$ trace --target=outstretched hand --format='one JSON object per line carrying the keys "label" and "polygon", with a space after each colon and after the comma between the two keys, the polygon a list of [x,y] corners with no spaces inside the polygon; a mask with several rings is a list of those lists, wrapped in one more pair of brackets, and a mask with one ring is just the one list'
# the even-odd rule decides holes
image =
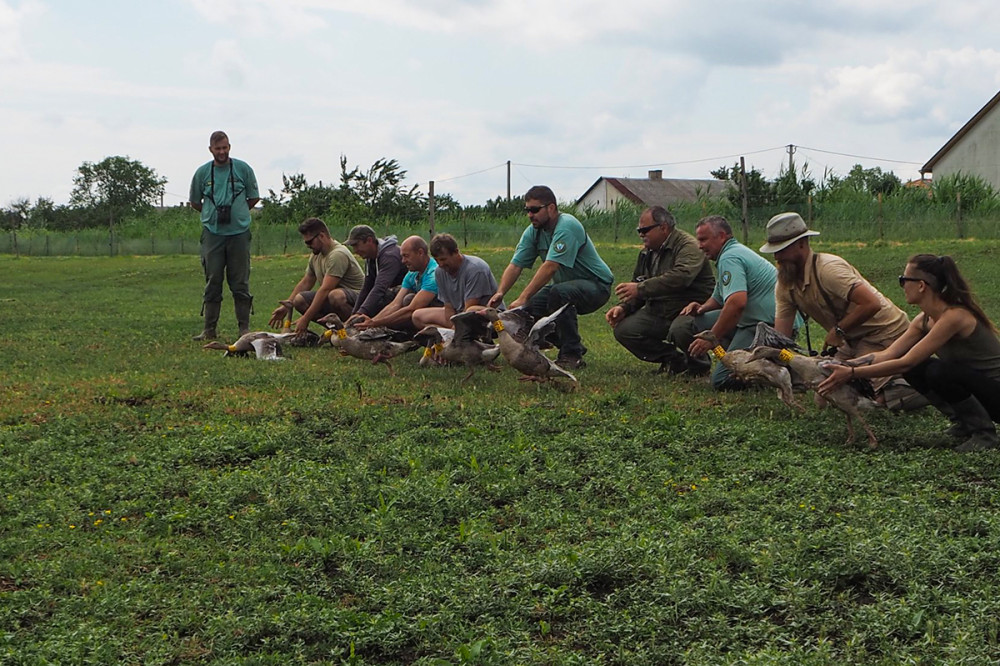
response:
{"label": "outstretched hand", "polygon": [[836,361],[829,361],[821,364],[822,367],[830,371],[830,373],[817,387],[817,393],[824,396],[850,380],[854,373],[854,368]]}

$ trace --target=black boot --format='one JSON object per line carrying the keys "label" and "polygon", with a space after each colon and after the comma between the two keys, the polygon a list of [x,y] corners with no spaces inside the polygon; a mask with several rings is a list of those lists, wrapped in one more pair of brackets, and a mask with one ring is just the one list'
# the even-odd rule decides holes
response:
{"label": "black boot", "polygon": [[217,339],[217,326],[221,310],[221,302],[204,302],[202,310],[204,317],[204,327],[202,332],[191,339],[196,341],[208,341]]}
{"label": "black boot", "polygon": [[975,396],[971,396],[960,402],[952,405],[957,418],[971,433],[967,440],[953,449],[958,452],[974,452],[995,449],[1000,447],[993,419],[987,411]]}
{"label": "black boot", "polygon": [[250,332],[249,322],[252,311],[252,298],[248,299],[242,298],[234,298],[234,308],[239,331],[239,336],[242,336]]}

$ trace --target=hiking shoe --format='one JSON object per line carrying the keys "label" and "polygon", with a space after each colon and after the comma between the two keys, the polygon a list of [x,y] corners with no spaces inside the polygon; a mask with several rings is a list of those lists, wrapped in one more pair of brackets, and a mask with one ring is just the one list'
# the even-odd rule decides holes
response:
{"label": "hiking shoe", "polygon": [[571,356],[567,355],[567,356],[558,356],[555,363],[562,368],[566,370],[570,370],[584,368],[586,364],[582,357]]}

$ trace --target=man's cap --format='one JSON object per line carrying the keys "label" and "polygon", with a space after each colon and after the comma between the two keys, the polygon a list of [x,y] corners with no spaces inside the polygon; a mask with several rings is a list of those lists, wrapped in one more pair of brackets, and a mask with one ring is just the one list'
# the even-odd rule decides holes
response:
{"label": "man's cap", "polygon": [[775,253],[782,250],[801,238],[819,235],[819,231],[810,231],[807,227],[805,222],[798,213],[788,212],[776,215],[770,219],[766,227],[766,235],[767,241],[759,250],[763,253]]}
{"label": "man's cap", "polygon": [[369,225],[355,225],[350,231],[345,243],[346,245],[353,246],[360,242],[370,238],[377,238],[374,230]]}

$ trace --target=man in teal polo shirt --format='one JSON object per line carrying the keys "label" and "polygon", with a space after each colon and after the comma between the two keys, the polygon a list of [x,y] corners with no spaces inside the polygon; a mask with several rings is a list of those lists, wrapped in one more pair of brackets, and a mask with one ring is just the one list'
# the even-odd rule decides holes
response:
{"label": "man in teal polo shirt", "polygon": [[438,307],[442,305],[438,297],[438,289],[434,273],[439,264],[430,256],[427,242],[419,236],[410,236],[404,240],[400,247],[402,261],[408,271],[404,276],[400,287],[392,301],[388,304],[373,318],[363,314],[355,314],[350,321],[355,327],[362,330],[369,328],[381,326],[404,330],[416,330],[412,317],[415,311],[429,307]]}
{"label": "man in teal polo shirt", "polygon": [[229,158],[230,144],[227,135],[220,130],[211,134],[209,149],[214,159],[198,168],[191,182],[189,200],[192,207],[201,213],[201,261],[206,281],[203,296],[204,329],[194,340],[211,340],[217,338],[217,325],[221,310],[223,279],[227,281],[232,296],[240,336],[248,332],[252,304],[252,296],[249,289],[250,267],[250,211],[259,201],[258,184],[252,168],[244,161]]}
{"label": "man in teal polo shirt", "polygon": [[[710,329],[721,345],[728,350],[745,349],[751,346],[758,321],[773,325],[775,316],[775,286],[778,272],[771,263],[735,239],[730,224],[723,216],[708,216],[697,222],[695,236],[701,249],[708,258],[715,261],[718,275],[714,292],[704,303],[693,302],[686,306],[672,325],[668,337],[694,357],[705,356],[712,346],[708,341],[693,338],[695,333]],[[743,384],[732,378],[727,368],[717,362],[711,376],[712,386],[718,390],[733,390],[743,388]],[[800,318],[795,325],[797,329],[801,324]]]}
{"label": "man in teal polo shirt", "polygon": [[511,309],[524,305],[536,319],[549,314],[566,304],[570,305],[556,321],[556,343],[560,350],[556,363],[567,370],[585,367],[583,357],[587,351],[579,335],[577,315],[592,313],[605,304],[610,296],[613,276],[609,267],[601,258],[583,226],[574,216],[559,212],[554,192],[546,186],[534,186],[525,194],[525,211],[531,223],[523,232],[510,263],[502,275],[498,289],[488,302],[494,308],[518,280],[522,271],[533,266],[537,258],[541,257],[543,262],[521,294],[510,305]]}

